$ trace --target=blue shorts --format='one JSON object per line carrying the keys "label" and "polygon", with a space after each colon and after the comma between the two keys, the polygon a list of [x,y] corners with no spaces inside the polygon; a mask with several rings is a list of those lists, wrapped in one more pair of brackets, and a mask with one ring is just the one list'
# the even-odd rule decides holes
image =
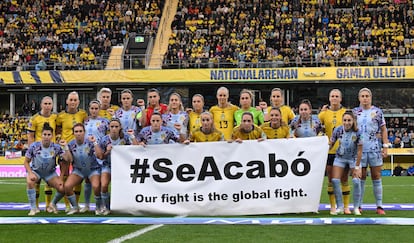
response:
{"label": "blue shorts", "polygon": [[355,167],[356,161],[353,159],[348,159],[340,158],[336,157],[334,161],[333,166],[335,166],[343,168],[345,168],[348,164],[349,168],[353,169]]}
{"label": "blue shorts", "polygon": [[383,164],[383,159],[381,153],[382,152],[363,152],[362,154],[361,163],[361,167],[365,167],[364,168],[368,167],[368,165],[371,167],[382,166]]}
{"label": "blue shorts", "polygon": [[103,165],[101,170],[101,174],[106,173],[111,174],[111,167],[108,165]]}
{"label": "blue shorts", "polygon": [[72,174],[76,174],[77,175],[83,179],[88,178],[89,180],[92,176],[96,175],[100,175],[101,173],[101,168],[97,167],[99,168],[93,168],[87,171],[84,171],[78,168],[74,168],[72,172]]}
{"label": "blue shorts", "polygon": [[47,182],[53,178],[54,177],[58,177],[58,174],[54,171],[50,173],[44,174],[46,173],[39,173],[38,171],[32,170],[33,172],[39,179],[40,180],[42,179]]}

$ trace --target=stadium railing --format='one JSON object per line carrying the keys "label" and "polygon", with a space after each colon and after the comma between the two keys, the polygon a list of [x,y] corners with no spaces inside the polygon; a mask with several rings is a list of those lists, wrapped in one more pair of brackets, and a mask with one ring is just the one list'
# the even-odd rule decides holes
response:
{"label": "stadium railing", "polygon": [[[328,67],[332,65],[332,62],[312,59],[310,58],[304,58],[297,62],[296,60],[292,60],[287,64],[282,60],[275,60],[271,61],[267,60],[259,60],[255,62],[249,61],[230,61],[220,58],[201,58],[183,59],[173,58],[172,60],[162,57],[158,57],[162,60],[162,69],[177,69],[200,68],[272,68],[295,67]],[[410,66],[414,65],[414,57],[397,57],[392,59],[392,61],[384,62],[380,58],[376,58],[372,61],[362,60],[352,60],[338,59],[332,60],[335,67],[346,66]],[[46,70],[104,70],[108,61],[109,55],[101,55],[103,56],[98,56],[93,64],[85,64],[79,60],[75,63],[68,64],[60,62],[48,62]],[[149,54],[126,54],[118,60],[123,64],[123,69],[148,69],[149,60],[154,57]],[[35,70],[35,64],[31,63],[26,63],[19,65],[4,65],[0,66],[0,71],[30,71]]]}

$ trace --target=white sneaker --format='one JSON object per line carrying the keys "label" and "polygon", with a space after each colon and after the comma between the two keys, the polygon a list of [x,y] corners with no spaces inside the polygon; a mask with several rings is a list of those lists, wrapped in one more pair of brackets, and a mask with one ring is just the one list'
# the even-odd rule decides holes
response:
{"label": "white sneaker", "polygon": [[101,214],[102,215],[106,216],[106,215],[110,214],[110,210],[108,210],[105,206],[103,209],[102,207]]}
{"label": "white sneaker", "polygon": [[338,208],[336,211],[337,215],[343,215],[344,213],[344,209],[342,208]]}
{"label": "white sneaker", "polygon": [[56,204],[50,203],[48,207],[47,208],[47,212],[51,213],[58,214],[58,210]]}
{"label": "white sneaker", "polygon": [[41,212],[37,209],[31,209],[29,213],[28,212],[28,216],[34,216],[38,213]]}
{"label": "white sneaker", "polygon": [[72,215],[78,213],[79,213],[79,208],[71,208],[67,213],[67,215]]}
{"label": "white sneaker", "polygon": [[95,210],[95,215],[97,216],[101,216],[102,214],[102,210],[98,208],[96,209]]}
{"label": "white sneaker", "polygon": [[344,213],[344,209],[343,208],[339,208],[335,210],[331,210],[330,212],[330,215],[343,215]]}
{"label": "white sneaker", "polygon": [[360,216],[361,214],[360,210],[357,208],[355,208],[354,213],[354,215]]}
{"label": "white sneaker", "polygon": [[85,207],[81,208],[79,212],[82,213],[84,213],[90,211],[90,209],[89,205],[85,205]]}

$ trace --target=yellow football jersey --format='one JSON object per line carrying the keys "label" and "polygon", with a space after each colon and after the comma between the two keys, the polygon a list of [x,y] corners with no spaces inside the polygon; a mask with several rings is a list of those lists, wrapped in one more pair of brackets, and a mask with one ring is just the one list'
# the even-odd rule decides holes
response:
{"label": "yellow football jersey", "polygon": [[[279,108],[280,112],[281,110],[282,120],[283,121],[285,125],[289,125],[289,122],[294,119],[295,115],[293,111],[290,106],[284,105],[280,107]],[[273,107],[268,107],[267,109],[268,115]]]}
{"label": "yellow football jersey", "polygon": [[274,139],[285,138],[289,138],[290,136],[290,129],[288,125],[283,125],[276,129],[270,127],[270,122],[263,123],[260,127],[266,135],[268,139]]}
{"label": "yellow football jersey", "polygon": [[[322,111],[318,114],[318,117],[320,121],[325,128],[325,134],[330,138],[332,135],[334,129],[339,126],[342,125],[342,117],[345,112],[346,112],[346,108],[343,107],[336,111],[329,109]],[[335,154],[338,147],[338,142],[336,142],[334,146],[330,149],[329,154]]]}
{"label": "yellow football jersey", "polygon": [[261,138],[266,138],[266,135],[261,128],[254,124],[252,125],[254,126],[253,130],[248,133],[243,132],[240,130],[240,126],[235,127],[232,134],[232,139],[234,140],[238,138],[242,139],[243,140],[253,140]]}
{"label": "yellow football jersey", "polygon": [[210,108],[210,112],[213,116],[214,122],[216,129],[217,129],[223,133],[225,139],[227,140],[231,139],[233,131],[235,121],[234,119],[234,115],[235,111],[239,109],[236,105],[231,105],[225,108],[221,108],[216,105]]}
{"label": "yellow football jersey", "polygon": [[41,139],[43,126],[45,122],[49,123],[50,127],[54,130],[52,134],[53,136],[51,141],[55,141],[55,137],[56,125],[57,114],[52,113],[49,117],[42,116],[40,113],[37,113],[31,117],[28,124],[27,130],[30,132],[34,132],[34,141],[40,141]]}
{"label": "yellow football jersey", "polygon": [[201,131],[200,128],[198,128],[191,133],[190,140],[193,142],[207,142],[218,141],[222,141],[224,140],[224,136],[223,133],[217,130],[209,134],[206,134]]}
{"label": "yellow football jersey", "polygon": [[[107,120],[111,120],[112,116],[107,110],[101,110],[103,109],[99,110],[98,116],[104,118],[109,119]],[[111,105],[109,109],[113,109],[111,110],[115,111],[119,109],[119,106],[115,105]]]}
{"label": "yellow football jersey", "polygon": [[87,118],[87,114],[85,110],[79,108],[78,112],[72,114],[65,111],[60,112],[57,117],[56,122],[56,126],[62,128],[61,134],[61,138],[68,142],[75,138],[72,130],[73,126],[77,123],[81,123],[83,124],[85,119]]}
{"label": "yellow football jersey", "polygon": [[201,127],[201,117],[200,119],[201,113],[197,113],[193,111],[192,110],[189,114],[189,130],[190,132],[194,131],[199,128]]}

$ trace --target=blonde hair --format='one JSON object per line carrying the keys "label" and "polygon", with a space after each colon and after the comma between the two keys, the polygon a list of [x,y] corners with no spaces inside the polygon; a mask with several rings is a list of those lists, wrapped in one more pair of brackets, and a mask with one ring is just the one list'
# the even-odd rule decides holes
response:
{"label": "blonde hair", "polygon": [[204,96],[200,94],[194,94],[192,97],[193,100],[195,97],[200,97],[203,102],[206,102],[204,100]]}
{"label": "blonde hair", "polygon": [[342,93],[339,89],[335,88],[336,89],[332,89],[329,93],[329,95],[330,97],[333,92],[338,92],[339,93],[341,98],[342,98]]}
{"label": "blonde hair", "polygon": [[103,89],[102,87],[98,93],[98,97],[99,96],[103,93],[110,93],[108,94],[112,95],[112,92],[110,88],[108,88],[104,87]]}
{"label": "blonde hair", "polygon": [[240,93],[240,96],[245,93],[249,94],[250,98],[253,100],[255,96],[253,92],[251,90],[247,89],[242,89]]}
{"label": "blonde hair", "polygon": [[79,100],[79,95],[77,91],[73,91],[69,93],[67,97],[67,101],[71,95],[76,95],[78,100]]}
{"label": "blonde hair", "polygon": [[365,91],[369,93],[372,98],[372,94],[371,90],[365,87],[365,88],[360,89],[358,93],[358,95],[359,97],[361,93]]}
{"label": "blonde hair", "polygon": [[227,94],[228,95],[229,95],[229,91],[228,88],[224,87],[223,85],[222,87],[218,88],[216,94],[220,93],[218,92],[224,90]]}
{"label": "blonde hair", "polygon": [[[179,110],[182,111],[184,110],[184,107],[182,101],[181,95],[175,92],[173,93],[171,93],[169,97],[169,101],[171,98],[171,96],[175,95],[176,96],[179,98],[180,105]],[[171,110],[170,103],[168,105],[168,109]]]}

